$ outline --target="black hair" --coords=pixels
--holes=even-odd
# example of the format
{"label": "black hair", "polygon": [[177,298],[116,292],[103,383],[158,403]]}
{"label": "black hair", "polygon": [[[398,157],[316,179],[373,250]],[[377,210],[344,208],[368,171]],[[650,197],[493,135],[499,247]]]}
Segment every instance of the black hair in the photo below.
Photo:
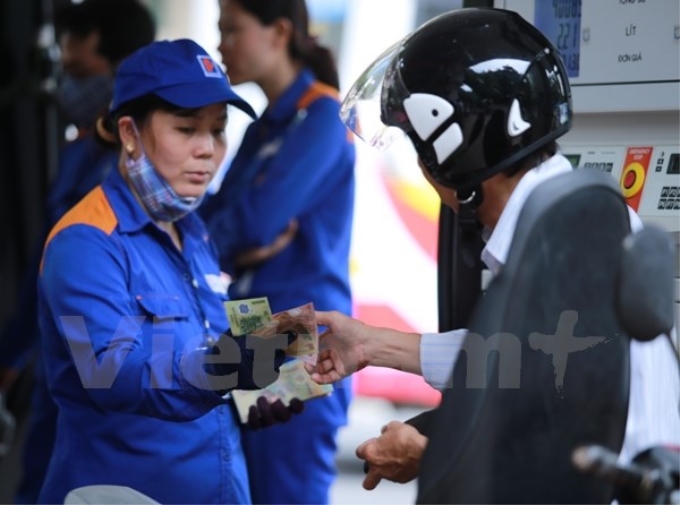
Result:
{"label": "black hair", "polygon": [[152,113],[157,111],[176,112],[183,109],[153,94],[149,94],[127,102],[119,107],[113,114],[109,114],[103,117],[97,122],[97,126],[95,130],[95,136],[98,141],[108,146],[114,145],[120,147],[121,143],[118,131],[118,121],[121,117],[126,116],[132,117],[136,124],[140,126],[144,125]]}
{"label": "black hair", "polygon": [[508,177],[512,177],[518,173],[524,171],[526,171],[540,164],[547,159],[555,155],[559,151],[559,147],[556,141],[553,140],[544,146],[535,151],[534,151],[505,170],[502,173]]}
{"label": "black hair", "polygon": [[64,5],[55,11],[55,25],[58,37],[67,32],[78,38],[84,38],[96,32],[99,36],[98,53],[115,65],[123,59],[138,49],[154,41],[156,28],[154,20],[150,11],[137,0],[85,0],[81,3]]}
{"label": "black hair", "polygon": [[312,70],[318,80],[337,89],[339,88],[339,77],[334,56],[329,49],[318,44],[317,40],[309,34],[309,18],[306,0],[230,0],[235,2],[261,22],[264,26],[270,25],[280,18],[288,19],[293,27],[293,33],[288,49],[291,58],[301,61]]}
{"label": "black hair", "polygon": [[[181,111],[191,112],[199,110],[201,108],[186,108],[175,105],[152,93],[129,101],[123,104],[112,114],[108,114],[102,117],[97,121],[95,131],[95,138],[99,143],[108,147],[114,146],[120,149],[121,145],[120,136],[118,132],[118,122],[121,117],[126,116],[130,116],[139,127],[145,125],[151,115],[157,111],[162,111],[172,113],[178,113]],[[228,104],[224,103],[225,109]]]}

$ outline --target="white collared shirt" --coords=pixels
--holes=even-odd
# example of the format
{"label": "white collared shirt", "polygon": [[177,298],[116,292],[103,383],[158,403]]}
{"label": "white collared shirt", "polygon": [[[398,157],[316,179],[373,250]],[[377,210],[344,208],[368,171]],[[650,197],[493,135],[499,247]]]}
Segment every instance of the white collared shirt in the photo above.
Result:
{"label": "white collared shirt", "polygon": [[[630,349],[631,375],[629,408],[625,436],[619,459],[623,463],[628,462],[639,452],[653,446],[667,444],[680,445],[680,372],[675,350],[668,338],[661,336],[648,343],[632,341]],[[493,275],[497,274],[506,262],[520,213],[530,194],[539,184],[552,177],[572,170],[571,164],[563,155],[557,154],[526,173],[517,184],[504,209],[496,226],[491,233],[486,233],[486,244],[481,256]],[[458,329],[446,333],[422,335],[420,350],[421,367],[423,376],[430,385],[443,390],[450,378],[453,365],[463,344],[466,329]],[[631,230],[638,231],[642,228],[642,222],[630,208]]]}

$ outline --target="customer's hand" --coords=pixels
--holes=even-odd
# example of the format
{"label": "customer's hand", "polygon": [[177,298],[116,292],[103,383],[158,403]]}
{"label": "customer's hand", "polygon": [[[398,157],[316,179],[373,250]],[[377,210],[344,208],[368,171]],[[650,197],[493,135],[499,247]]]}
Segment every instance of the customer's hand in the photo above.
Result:
{"label": "customer's hand", "polygon": [[367,474],[363,483],[363,487],[368,490],[374,489],[384,479],[400,483],[406,483],[417,477],[420,463],[428,438],[422,435],[412,426],[397,421],[393,421],[382,428],[381,437],[369,439],[357,448],[356,453],[359,458],[365,460],[368,468]]}
{"label": "customer's hand", "polygon": [[311,374],[312,379],[321,384],[334,383],[363,368],[369,364],[365,348],[373,328],[357,320],[335,311],[330,312],[316,311],[317,325],[328,327],[319,337],[320,353],[315,367],[307,367],[307,371]]}

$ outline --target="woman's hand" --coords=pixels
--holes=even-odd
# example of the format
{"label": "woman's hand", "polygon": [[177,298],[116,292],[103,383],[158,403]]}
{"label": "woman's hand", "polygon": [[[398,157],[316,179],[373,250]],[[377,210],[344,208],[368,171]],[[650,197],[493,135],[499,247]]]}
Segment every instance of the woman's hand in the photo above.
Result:
{"label": "woman's hand", "polygon": [[243,252],[238,255],[235,261],[236,268],[246,268],[253,267],[262,263],[277,255],[291,243],[295,236],[298,230],[298,224],[297,220],[293,219],[289,222],[288,228],[274,239],[272,243],[265,246],[250,249]]}

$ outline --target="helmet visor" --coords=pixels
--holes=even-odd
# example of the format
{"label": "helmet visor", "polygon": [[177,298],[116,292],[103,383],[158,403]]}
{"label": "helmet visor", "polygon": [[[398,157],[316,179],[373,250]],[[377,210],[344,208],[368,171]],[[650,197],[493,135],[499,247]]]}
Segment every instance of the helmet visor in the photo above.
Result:
{"label": "helmet visor", "polygon": [[365,70],[352,86],[341,104],[340,115],[341,119],[348,129],[368,144],[382,150],[390,146],[394,141],[405,137],[404,132],[400,129],[383,123],[381,115],[381,101],[383,90],[383,85],[390,65],[399,52],[403,41],[399,41],[385,51]]}

